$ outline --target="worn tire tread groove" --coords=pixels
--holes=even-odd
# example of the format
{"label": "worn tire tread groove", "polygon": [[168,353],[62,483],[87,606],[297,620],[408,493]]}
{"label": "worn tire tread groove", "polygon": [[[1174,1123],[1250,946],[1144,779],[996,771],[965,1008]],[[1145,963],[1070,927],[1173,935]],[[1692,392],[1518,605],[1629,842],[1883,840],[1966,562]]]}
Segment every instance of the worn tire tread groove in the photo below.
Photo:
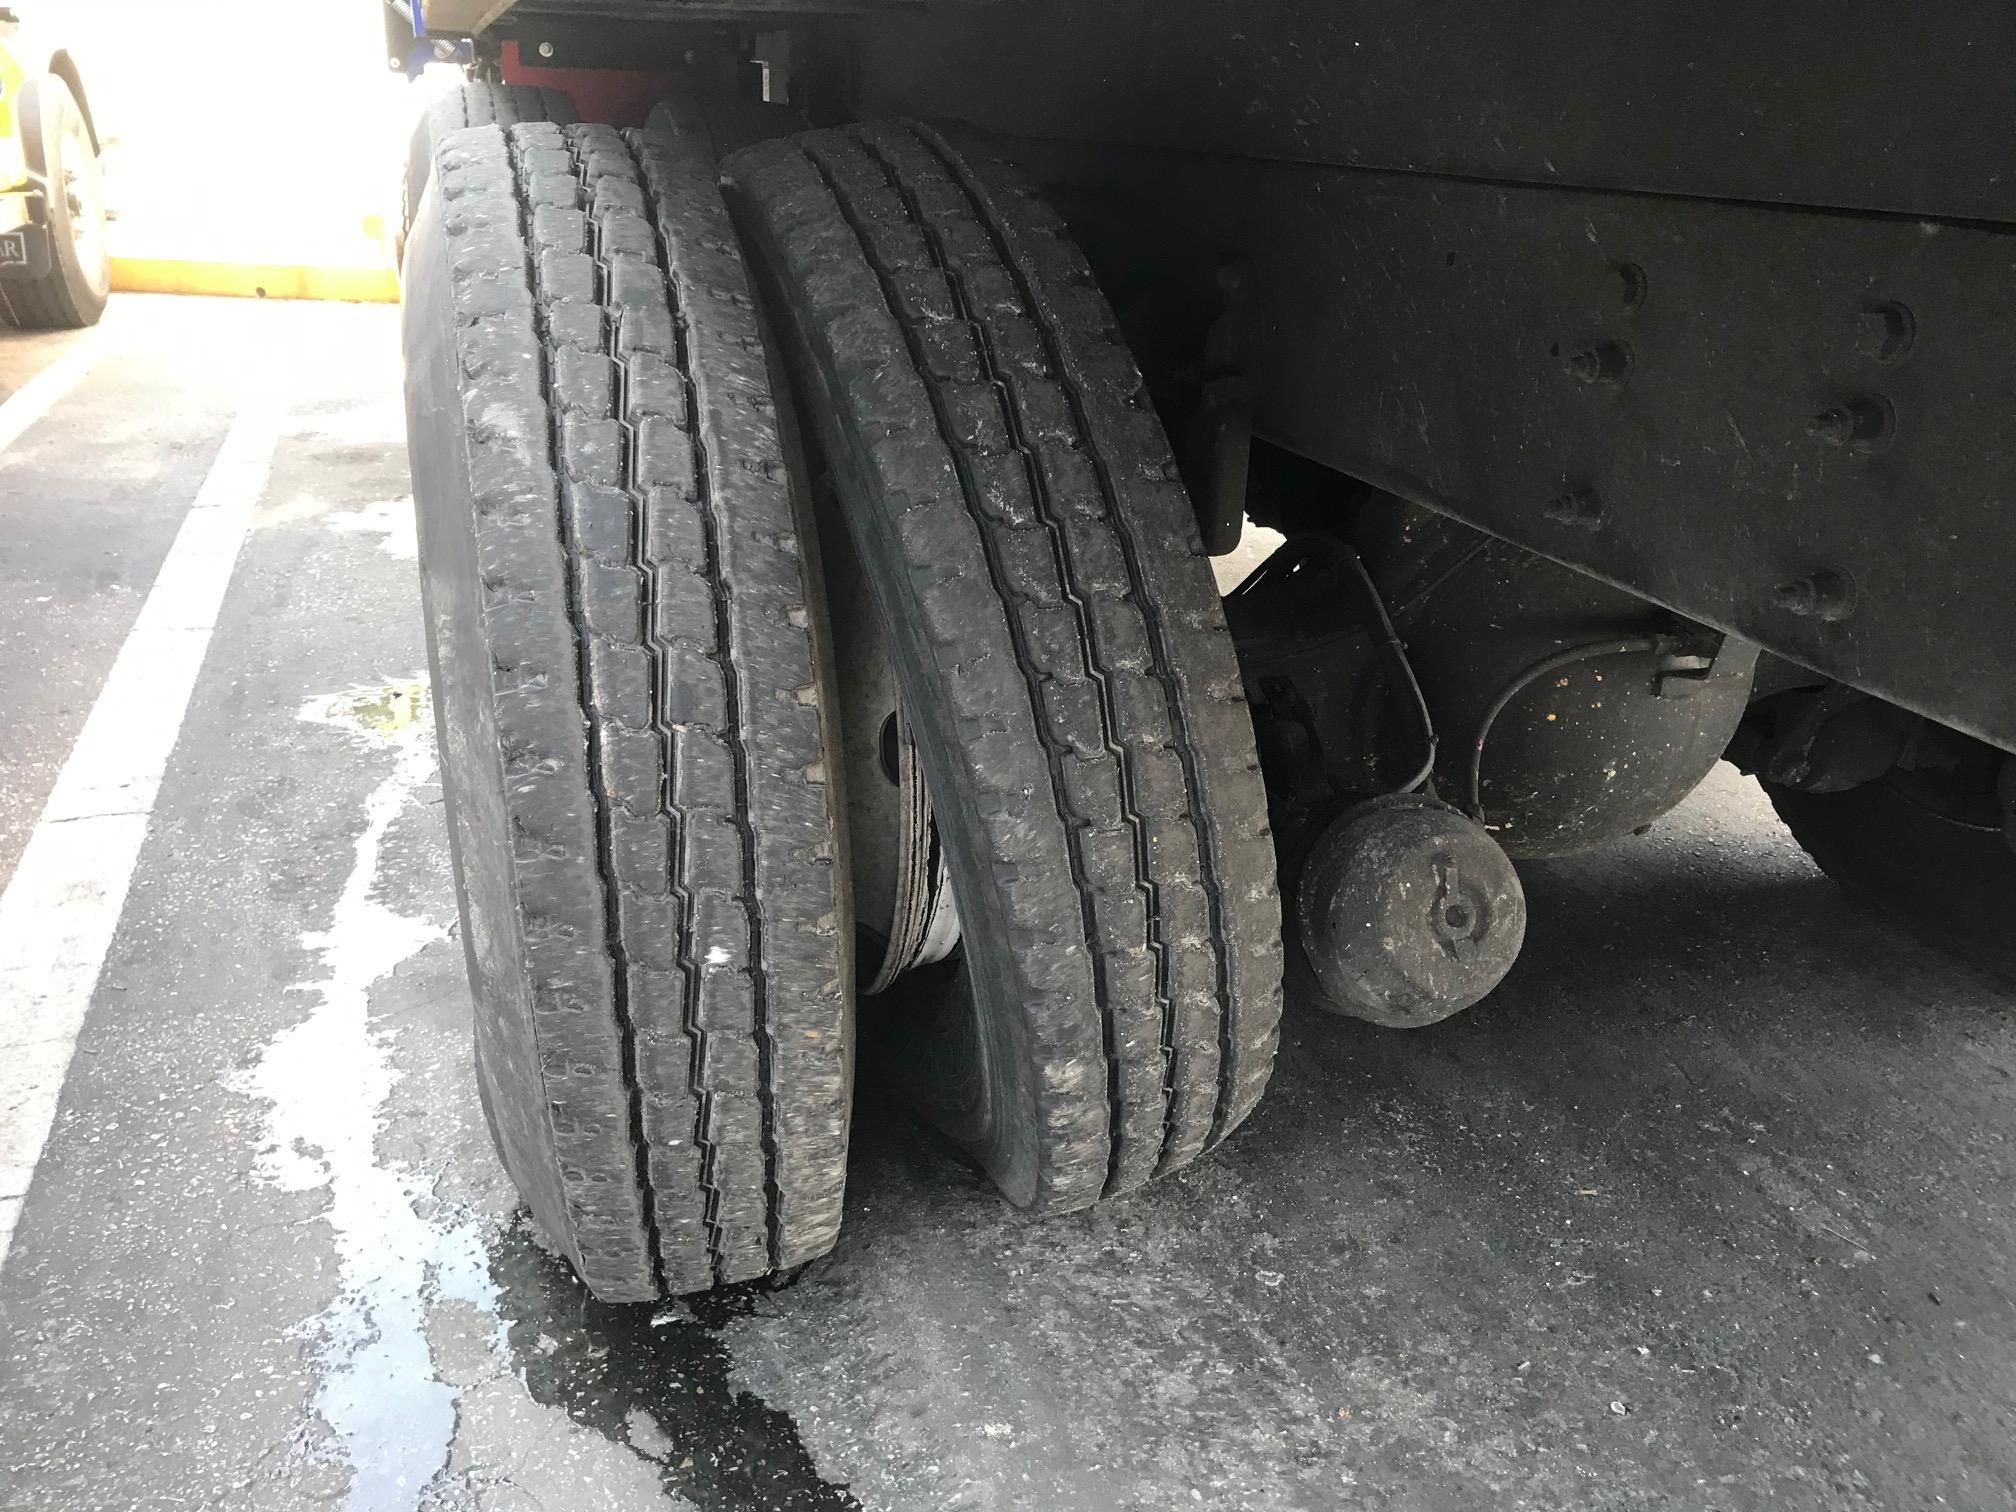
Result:
{"label": "worn tire tread groove", "polygon": [[[637,1065],[636,1033],[630,1005],[630,962],[624,945],[618,911],[619,879],[613,855],[610,802],[598,781],[591,784],[596,834],[596,868],[602,892],[606,945],[612,964],[612,1005],[617,1029],[644,1240],[655,1285],[662,1291],[664,1273],[649,1164],[649,1147],[643,1131],[642,1092]],[[574,628],[590,772],[599,772],[605,764],[606,727],[594,696],[590,664],[590,631],[583,582],[586,552],[575,531],[570,509],[558,510],[561,543],[568,559],[568,609]],[[542,337],[536,361],[547,402],[549,447],[556,473],[565,473],[562,435],[565,411],[557,390],[552,343],[544,338],[548,307],[542,297],[538,310]],[[527,274],[538,297],[541,284],[532,219],[536,208],[516,136],[507,130],[505,138],[519,200],[521,229],[527,247]],[[609,270],[599,253],[599,236],[590,233],[591,248],[604,281]],[[579,151],[569,149],[584,190],[589,179]],[[624,447],[626,474],[634,468],[633,448]],[[635,493],[630,478],[626,477],[625,490]]]}
{"label": "worn tire tread groove", "polygon": [[[763,907],[757,888],[758,844],[753,824],[748,731],[738,663],[739,646],[729,599],[731,591],[721,566],[723,526],[705,443],[706,424],[692,356],[692,298],[664,253],[661,233],[659,261],[670,297],[680,372],[685,381],[688,426],[705,561],[705,576],[714,590],[713,612],[724,694],[724,734],[733,766],[735,828],[742,849],[743,885],[747,889],[754,1033],[759,1063],[757,1094],[760,1103],[765,1170],[767,1247],[772,1268],[782,1268],[781,1199],[778,1182],[776,1115],[773,1080],[776,1056],[769,1015],[769,975],[765,967]],[[647,216],[657,223],[661,209],[640,170]]]}

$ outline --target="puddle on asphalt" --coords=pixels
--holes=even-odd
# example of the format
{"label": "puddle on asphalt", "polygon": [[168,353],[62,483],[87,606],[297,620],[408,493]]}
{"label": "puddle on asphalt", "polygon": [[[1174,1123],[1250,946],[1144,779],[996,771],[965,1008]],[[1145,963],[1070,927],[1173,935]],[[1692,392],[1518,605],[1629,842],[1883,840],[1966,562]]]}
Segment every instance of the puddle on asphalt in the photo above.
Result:
{"label": "puddle on asphalt", "polygon": [[[378,687],[353,689],[308,700],[298,714],[302,721],[330,725],[376,741],[395,741],[410,728],[421,724],[430,704],[426,682],[417,678],[391,682]],[[432,756],[430,744],[422,754],[431,772]]]}
{"label": "puddle on asphalt", "polygon": [[840,1512],[860,1505],[844,1488],[821,1479],[789,1418],[728,1383],[733,1363],[719,1331],[729,1320],[762,1307],[767,1288],[744,1285],[656,1308],[602,1304],[588,1295],[565,1265],[534,1242],[521,1221],[492,1247],[491,1270],[510,1351],[530,1396],[654,1462],[664,1490],[710,1512]]}
{"label": "puddle on asphalt", "polygon": [[335,1260],[336,1297],[302,1328],[315,1368],[314,1412],[328,1431],[325,1453],[348,1468],[347,1512],[471,1512],[526,1502],[598,1509],[692,1504],[708,1512],[819,1512],[859,1507],[845,1490],[821,1480],[789,1419],[729,1385],[731,1362],[719,1327],[761,1305],[762,1290],[738,1287],[690,1306],[614,1307],[592,1300],[564,1264],[538,1245],[522,1216],[511,1224],[437,1200],[433,1176],[379,1154],[388,1097],[400,1077],[394,1031],[370,1016],[371,991],[422,950],[449,938],[446,920],[398,912],[381,897],[381,867],[393,824],[416,806],[435,769],[425,683],[416,678],[309,699],[299,717],[337,730],[384,760],[326,929],[303,936],[316,968],[292,989],[310,1000],[308,1016],[279,1035],[232,1089],[268,1104],[259,1176],[286,1191],[323,1191]]}

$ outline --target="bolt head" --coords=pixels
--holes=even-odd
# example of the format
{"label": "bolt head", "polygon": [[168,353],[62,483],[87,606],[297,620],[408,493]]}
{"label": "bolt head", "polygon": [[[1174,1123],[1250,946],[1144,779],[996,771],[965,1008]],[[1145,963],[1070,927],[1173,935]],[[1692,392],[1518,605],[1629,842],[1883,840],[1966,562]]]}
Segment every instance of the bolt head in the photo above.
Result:
{"label": "bolt head", "polygon": [[1586,489],[1576,489],[1564,493],[1551,500],[1542,510],[1545,517],[1557,523],[1585,528],[1594,528],[1602,524],[1604,512],[1602,502],[1594,492]]}
{"label": "bolt head", "polygon": [[1845,406],[1835,406],[1821,412],[1810,421],[1807,428],[1810,436],[1829,445],[1844,446],[1852,439],[1854,428],[1853,416]]}
{"label": "bolt head", "polygon": [[1808,434],[1827,445],[1853,448],[1859,451],[1878,451],[1888,446],[1895,431],[1895,412],[1889,401],[1880,395],[1868,394],[1832,406],[1816,415],[1808,424]]}
{"label": "bolt head", "polygon": [[1632,362],[1631,348],[1621,342],[1609,341],[1575,352],[1563,359],[1564,370],[1578,381],[1588,383],[1619,383],[1626,377]]}
{"label": "bolt head", "polygon": [[1829,568],[1779,585],[1773,592],[1773,603],[1779,610],[1798,617],[1811,618],[1830,623],[1845,619],[1853,612],[1856,596],[1855,582],[1850,575],[1838,569]]}

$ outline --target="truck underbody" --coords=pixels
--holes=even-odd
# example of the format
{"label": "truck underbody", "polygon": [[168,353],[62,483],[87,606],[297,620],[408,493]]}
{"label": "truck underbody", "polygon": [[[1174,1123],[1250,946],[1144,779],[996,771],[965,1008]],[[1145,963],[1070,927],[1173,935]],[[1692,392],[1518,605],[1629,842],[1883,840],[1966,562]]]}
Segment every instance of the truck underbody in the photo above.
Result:
{"label": "truck underbody", "polygon": [[[2008,229],[2016,218],[2016,126],[1998,92],[2016,66],[2016,28],[1995,4],[1952,5],[1915,22],[1907,39],[1782,8],[1635,17],[1592,3],[1532,17],[1478,4],[1179,3],[703,6],[664,0],[437,4],[425,8],[438,31],[476,24],[534,68],[674,67],[696,44],[747,49],[760,31],[791,36],[789,93],[810,118],[957,117],[1009,137],[1066,206],[1115,300],[1179,308],[1199,357],[1212,304],[1229,304],[1255,437],[1505,538],[2004,748],[2016,747],[2016,681],[2001,674],[2016,608],[2003,577],[2011,413],[1995,399],[2016,387],[2016,290]],[[1781,586],[1830,571],[1854,587],[1841,617],[1797,613]],[[1244,270],[1236,302],[1215,287],[1225,265]]]}
{"label": "truck underbody", "polygon": [[[1347,938],[1390,905],[1345,874],[1390,841],[1390,865],[1482,877],[1479,908],[1512,911],[1518,884],[1502,860],[1583,850],[1653,823],[1725,756],[1761,777],[1801,842],[1840,879],[1949,927],[1995,930],[2016,898],[2016,691],[2009,499],[2016,445],[2016,117],[2005,108],[2016,34],[2004,6],[1968,0],[1880,29],[1808,5],[1633,13],[1585,0],[1532,13],[1460,0],[1297,0],[699,5],[676,0],[440,0],[392,8],[392,60],[447,58],[498,84],[564,88],[584,117],[632,127],[665,95],[718,101],[716,147],[888,119],[967,122],[1035,180],[1082,253],[1165,432],[1207,551],[1228,553],[1255,523],[1287,543],[1226,601],[1299,953],[1333,1002],[1382,1022],[1424,1023],[1475,1000],[1508,966],[1522,927],[1470,933],[1467,904],[1371,971]],[[729,161],[737,226],[778,213]],[[932,204],[896,154],[889,183],[927,228]],[[788,305],[796,276],[756,257],[758,293]],[[948,251],[954,315],[981,322]]]}

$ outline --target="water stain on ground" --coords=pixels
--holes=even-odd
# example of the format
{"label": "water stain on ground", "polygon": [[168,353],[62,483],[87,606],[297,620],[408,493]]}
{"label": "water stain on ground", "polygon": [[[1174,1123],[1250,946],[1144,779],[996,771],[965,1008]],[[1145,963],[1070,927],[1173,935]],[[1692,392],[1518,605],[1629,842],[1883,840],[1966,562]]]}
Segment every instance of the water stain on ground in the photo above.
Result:
{"label": "water stain on ground", "polygon": [[383,1104],[399,1075],[388,1038],[370,1024],[369,1003],[374,989],[446,931],[438,921],[389,906],[383,895],[381,868],[388,835],[434,772],[434,754],[418,715],[426,700],[415,682],[312,698],[299,713],[303,721],[332,727],[372,747],[383,764],[377,785],[366,796],[350,867],[329,910],[326,927],[302,937],[314,973],[291,988],[311,1004],[306,1016],[277,1036],[232,1089],[267,1105],[259,1176],[281,1190],[322,1193],[336,1261],[337,1293],[306,1329],[320,1378],[314,1404],[352,1472],[346,1505],[361,1512],[394,1512],[440,1461],[453,1428],[453,1394],[434,1377],[421,1324],[430,1297],[444,1292],[475,1298],[482,1254],[470,1225],[431,1223],[419,1214],[426,1187],[413,1172],[377,1158]]}
{"label": "water stain on ground", "polygon": [[349,727],[356,731],[388,742],[423,718],[430,706],[427,685],[418,678],[391,682],[372,688],[355,689],[309,701],[300,715],[306,721]]}
{"label": "water stain on ground", "polygon": [[719,1331],[729,1321],[765,1308],[770,1285],[737,1286],[657,1308],[604,1304],[591,1297],[561,1261],[544,1251],[522,1217],[492,1248],[491,1271],[511,1355],[531,1396],[655,1463],[664,1491],[708,1512],[843,1512],[860,1506],[846,1489],[820,1478],[789,1417],[731,1385],[732,1359]]}
{"label": "water stain on ground", "polygon": [[788,1418],[730,1385],[731,1359],[718,1330],[764,1305],[763,1289],[751,1286],[659,1308],[601,1305],[540,1242],[522,1213],[507,1219],[441,1197],[443,1173],[397,1157],[384,1141],[392,1089],[405,1078],[453,1073],[409,1058],[426,1054],[372,1000],[422,948],[446,946],[450,924],[437,907],[407,912],[389,875],[392,831],[419,814],[435,771],[425,683],[417,677],[320,695],[303,704],[301,720],[337,730],[371,754],[379,780],[365,798],[353,861],[322,930],[302,940],[319,969],[295,988],[315,1004],[306,1018],[281,1034],[235,1088],[269,1105],[262,1176],[283,1189],[323,1192],[336,1259],[337,1294],[304,1328],[319,1377],[313,1405],[326,1436],[306,1453],[346,1469],[350,1512],[493,1512],[551,1502],[595,1484],[601,1512],[670,1505],[715,1512],[822,1512],[859,1506],[845,1491],[820,1479]]}

